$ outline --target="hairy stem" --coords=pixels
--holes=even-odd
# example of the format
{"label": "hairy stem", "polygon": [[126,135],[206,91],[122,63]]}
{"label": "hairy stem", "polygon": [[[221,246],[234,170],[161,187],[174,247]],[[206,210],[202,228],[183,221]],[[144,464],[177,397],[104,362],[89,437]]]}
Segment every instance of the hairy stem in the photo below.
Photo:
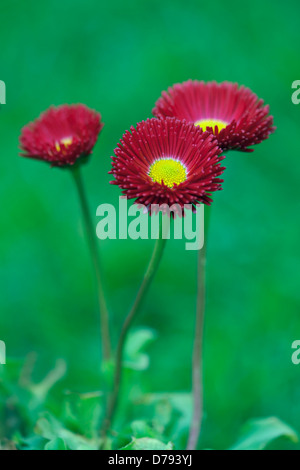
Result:
{"label": "hairy stem", "polygon": [[201,430],[203,414],[203,340],[204,322],[206,281],[205,277],[206,257],[206,251],[207,243],[206,239],[208,231],[210,212],[210,206],[205,207],[205,238],[203,247],[198,254],[198,270],[197,293],[196,319],[192,366],[193,396],[193,413],[187,447],[187,450],[196,450]]}
{"label": "hairy stem", "polygon": [[139,311],[141,305],[146,295],[159,266],[162,257],[166,242],[166,239],[163,234],[163,223],[161,219],[160,223],[159,236],[155,244],[153,252],[142,282],[133,305],[123,325],[119,339],[117,348],[115,370],[112,393],[108,401],[106,415],[101,434],[103,438],[103,446],[105,446],[105,442],[108,431],[111,427],[118,404],[120,388],[122,376],[122,368],[124,348],[129,330]]}
{"label": "hairy stem", "polygon": [[95,274],[100,314],[102,348],[103,359],[106,360],[110,359],[111,355],[111,348],[109,326],[109,317],[107,305],[104,292],[102,272],[99,256],[96,237],[94,228],[90,214],[85,191],[79,167],[74,167],[72,171],[73,178],[77,189],[81,206],[90,252]]}

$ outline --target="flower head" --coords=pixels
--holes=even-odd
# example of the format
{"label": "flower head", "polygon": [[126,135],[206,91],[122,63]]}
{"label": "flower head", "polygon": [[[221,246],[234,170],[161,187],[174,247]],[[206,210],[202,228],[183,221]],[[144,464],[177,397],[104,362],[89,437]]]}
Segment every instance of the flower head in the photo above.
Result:
{"label": "flower head", "polygon": [[88,108],[85,105],[80,104],[76,105],[63,105],[56,108],[52,107],[40,116],[37,120],[23,128],[20,139],[20,146],[23,151],[22,156],[50,162],[53,166],[65,166],[74,165],[80,157],[86,157],[91,154],[100,132],[103,127],[100,114]]}
{"label": "flower head", "polygon": [[222,179],[218,178],[225,169],[219,164],[223,158],[217,140],[213,135],[203,131],[192,124],[183,122],[175,118],[158,119],[152,118],[137,124],[136,128],[132,127],[126,132],[115,150],[115,155],[112,159],[112,173],[116,179],[112,183],[120,186],[123,190],[123,194],[130,199],[135,198],[137,204],[142,204],[148,207],[152,204],[169,205],[178,204],[182,209],[185,204],[195,205],[199,203],[211,204],[210,193],[221,189]]}
{"label": "flower head", "polygon": [[153,114],[158,117],[163,118],[170,116],[193,123],[197,126],[214,134],[217,138],[222,151],[233,149],[248,152],[254,151],[248,147],[261,142],[269,136],[275,129],[273,125],[273,117],[268,115],[269,109],[251,90],[243,86],[227,82],[219,84],[215,82],[205,83],[201,81],[194,81],[190,80],[181,84],[176,84],[161,96],[156,103]]}

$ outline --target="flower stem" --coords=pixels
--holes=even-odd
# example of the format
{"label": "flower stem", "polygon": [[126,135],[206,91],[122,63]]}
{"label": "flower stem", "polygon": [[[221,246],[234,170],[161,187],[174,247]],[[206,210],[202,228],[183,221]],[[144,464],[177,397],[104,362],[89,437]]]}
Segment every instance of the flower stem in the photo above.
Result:
{"label": "flower stem", "polygon": [[102,354],[105,361],[111,358],[111,348],[109,328],[109,317],[107,305],[105,297],[102,276],[102,272],[97,245],[95,232],[90,214],[85,191],[81,174],[79,167],[73,167],[71,171],[78,193],[82,211],[91,257],[96,279],[98,297],[98,301],[100,313],[102,348]]}
{"label": "flower stem", "polygon": [[103,440],[103,446],[105,446],[106,437],[114,418],[118,404],[120,388],[122,376],[122,368],[124,348],[129,330],[139,311],[141,304],[145,297],[157,271],[163,254],[166,242],[166,238],[163,234],[163,221],[160,219],[159,236],[155,244],[153,252],[142,282],[133,305],[123,325],[119,339],[117,348],[115,370],[112,393],[108,401],[106,415],[101,433]]}
{"label": "flower stem", "polygon": [[196,318],[195,332],[192,365],[193,395],[193,413],[187,447],[187,450],[196,450],[201,430],[203,414],[203,359],[202,355],[203,351],[203,338],[204,324],[205,302],[205,285],[206,249],[207,245],[206,238],[208,230],[210,212],[210,208],[208,205],[205,209],[205,235],[204,246],[198,253],[198,276],[197,295]]}

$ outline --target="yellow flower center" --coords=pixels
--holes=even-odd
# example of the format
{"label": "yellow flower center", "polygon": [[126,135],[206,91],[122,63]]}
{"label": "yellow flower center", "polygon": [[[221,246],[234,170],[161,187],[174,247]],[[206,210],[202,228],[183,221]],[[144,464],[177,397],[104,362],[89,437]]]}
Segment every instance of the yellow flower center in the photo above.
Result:
{"label": "yellow flower center", "polygon": [[195,125],[201,127],[205,132],[208,126],[209,127],[213,128],[213,131],[215,131],[215,126],[217,126],[219,132],[223,129],[227,127],[228,123],[225,122],[225,121],[210,119],[204,119],[206,120],[201,120],[196,122]]}
{"label": "yellow flower center", "polygon": [[55,146],[57,151],[61,151],[61,144],[65,146],[63,147],[67,147],[71,145],[73,141],[74,140],[70,137],[66,137],[68,138],[62,138],[60,142],[56,142]]}
{"label": "yellow flower center", "polygon": [[176,184],[178,185],[183,182],[187,179],[187,171],[184,165],[180,161],[169,158],[164,158],[155,161],[150,167],[149,171],[149,175],[153,181],[162,184],[162,182],[171,189]]}

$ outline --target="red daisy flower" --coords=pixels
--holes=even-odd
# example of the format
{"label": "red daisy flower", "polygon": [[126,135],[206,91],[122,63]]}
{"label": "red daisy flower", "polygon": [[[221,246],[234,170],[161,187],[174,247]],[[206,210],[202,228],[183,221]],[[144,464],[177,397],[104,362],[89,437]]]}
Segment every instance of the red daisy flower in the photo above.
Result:
{"label": "red daisy flower", "polygon": [[164,118],[168,116],[191,122],[205,130],[215,134],[223,151],[233,149],[248,152],[254,151],[248,147],[261,142],[269,136],[275,129],[273,125],[273,117],[268,115],[270,106],[265,106],[251,90],[243,86],[239,88],[237,84],[225,82],[220,84],[213,82],[208,83],[190,80],[181,84],[176,84],[161,96],[156,103],[153,113],[156,117]]}
{"label": "red daisy flower", "polygon": [[111,173],[116,179],[110,183],[120,186],[128,199],[135,198],[137,204],[142,204],[148,207],[152,204],[169,205],[177,204],[182,208],[187,204],[204,203],[210,205],[211,201],[210,193],[221,189],[222,179],[218,178],[226,168],[221,167],[220,162],[225,157],[219,156],[221,152],[216,138],[209,133],[203,131],[192,124],[181,121],[175,118],[167,118],[163,120],[152,118],[137,124],[136,128],[132,127],[124,135],[114,152]]}
{"label": "red daisy flower", "polygon": [[54,166],[62,166],[74,165],[77,160],[82,157],[86,157],[91,154],[100,132],[103,127],[101,120],[101,115],[82,104],[76,105],[63,105],[56,108],[52,107],[40,116],[37,120],[23,128],[20,139],[20,146],[23,151],[22,156],[50,162]]}

